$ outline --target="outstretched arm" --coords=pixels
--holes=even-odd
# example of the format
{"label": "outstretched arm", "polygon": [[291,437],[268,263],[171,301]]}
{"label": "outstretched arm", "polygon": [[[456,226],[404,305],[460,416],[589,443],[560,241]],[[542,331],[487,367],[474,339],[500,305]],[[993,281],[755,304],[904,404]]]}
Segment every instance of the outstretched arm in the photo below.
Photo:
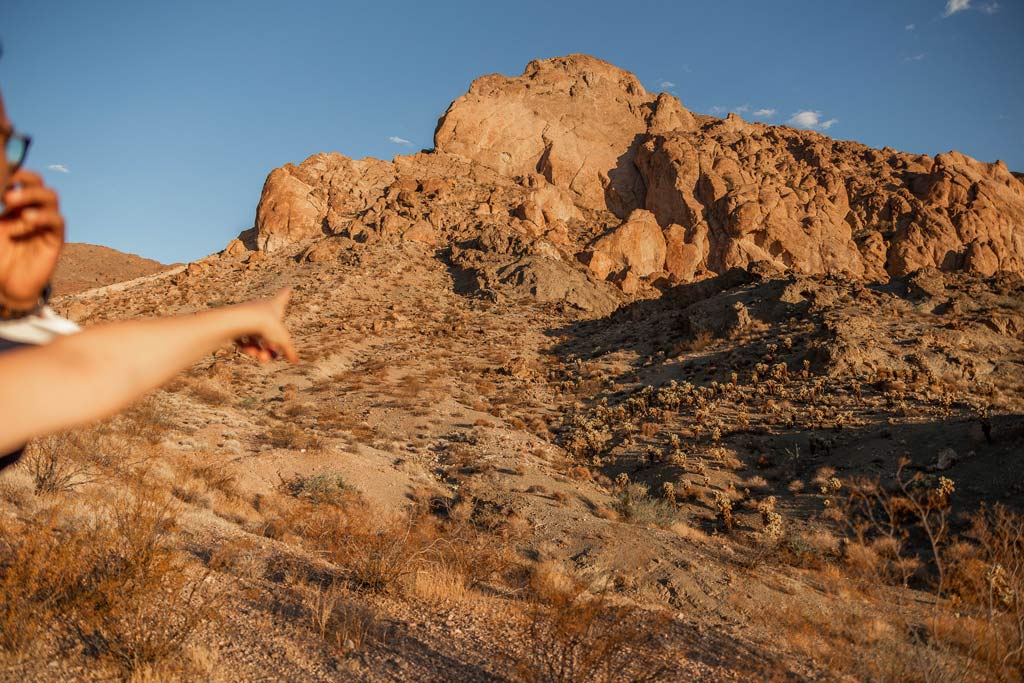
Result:
{"label": "outstretched arm", "polygon": [[115,414],[146,393],[158,387],[206,355],[231,340],[247,338],[242,350],[264,362],[280,354],[292,362],[298,360],[287,331],[281,322],[290,292],[286,289],[270,300],[258,301],[177,317],[103,324],[44,346],[16,350],[0,355],[0,453],[11,451],[31,438],[92,422]]}

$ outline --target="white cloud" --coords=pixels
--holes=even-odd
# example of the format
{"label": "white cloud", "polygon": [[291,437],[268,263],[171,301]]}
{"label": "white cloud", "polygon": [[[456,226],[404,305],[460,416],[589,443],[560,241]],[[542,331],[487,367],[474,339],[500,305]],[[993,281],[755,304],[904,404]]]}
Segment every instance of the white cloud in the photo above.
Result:
{"label": "white cloud", "polygon": [[750,110],[750,106],[749,104],[746,104],[736,107],[735,112],[740,114],[748,112]]}
{"label": "white cloud", "polygon": [[921,61],[926,57],[926,53],[919,53],[912,56],[905,57],[903,61]]}
{"label": "white cloud", "polygon": [[65,165],[61,164],[52,164],[47,167],[50,170],[66,174],[71,172]]}
{"label": "white cloud", "polygon": [[398,136],[389,136],[389,141],[395,144],[406,145],[412,145],[411,141],[405,139]]}
{"label": "white cloud", "polygon": [[727,111],[725,107],[719,105],[715,105],[709,108],[710,114],[718,115],[726,112]]}
{"label": "white cloud", "polygon": [[664,80],[660,82],[659,87],[666,89],[670,89],[675,87],[675,83],[672,82],[667,80]]}
{"label": "white cloud", "polygon": [[791,116],[787,123],[795,127],[802,128],[826,130],[838,123],[838,119],[833,118],[825,121],[821,121],[821,112],[817,111],[804,110],[797,112]]}
{"label": "white cloud", "polygon": [[971,0],[947,0],[944,16],[947,17],[951,16],[956,13],[969,9]]}
{"label": "white cloud", "polygon": [[905,30],[910,31],[914,31],[916,28],[916,24],[912,23],[905,25]]}
{"label": "white cloud", "polygon": [[752,113],[752,116],[760,118],[769,118],[774,116],[777,112],[777,110],[773,108],[763,108],[757,110]]}
{"label": "white cloud", "polygon": [[789,124],[797,127],[810,128],[814,128],[819,124],[820,118],[820,113],[812,111],[801,111],[794,114],[788,121]]}
{"label": "white cloud", "polygon": [[972,0],[947,0],[946,7],[943,16],[949,17],[964,10],[975,9],[989,15],[995,14],[1001,7],[1000,3],[995,0],[978,5],[972,5]]}

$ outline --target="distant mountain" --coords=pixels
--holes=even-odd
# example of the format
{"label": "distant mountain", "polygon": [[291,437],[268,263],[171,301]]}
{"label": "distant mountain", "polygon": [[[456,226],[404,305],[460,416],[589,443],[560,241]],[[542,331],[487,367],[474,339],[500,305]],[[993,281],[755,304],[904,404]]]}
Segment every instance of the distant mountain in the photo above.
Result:
{"label": "distant mountain", "polygon": [[132,254],[128,254],[103,246],[81,243],[69,243],[64,246],[61,257],[52,279],[53,295],[65,295],[157,273],[170,267],[164,264]]}

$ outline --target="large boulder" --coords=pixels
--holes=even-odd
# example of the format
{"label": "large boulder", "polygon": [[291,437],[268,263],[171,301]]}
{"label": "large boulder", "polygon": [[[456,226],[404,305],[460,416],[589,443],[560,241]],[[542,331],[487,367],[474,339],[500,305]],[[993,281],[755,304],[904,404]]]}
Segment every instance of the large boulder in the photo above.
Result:
{"label": "large boulder", "polygon": [[626,221],[609,233],[598,239],[592,246],[589,266],[596,276],[603,279],[612,273],[616,273],[624,269],[629,269],[635,277],[645,277],[663,269],[666,257],[666,241],[661,229],[653,214],[643,209],[637,209],[632,212]]}
{"label": "large boulder", "polygon": [[260,201],[257,207],[255,225],[257,247],[265,251],[274,251],[296,243],[336,232],[363,212],[381,196],[385,188],[395,177],[393,164],[375,159],[354,160],[339,154],[315,154],[298,165],[289,164],[273,170],[266,179]]}
{"label": "large boulder", "polygon": [[314,188],[302,181],[295,172],[297,168],[290,164],[273,170],[266,179],[257,209],[256,222],[259,248],[266,251],[274,251],[290,244],[324,234],[322,222],[326,212],[326,203],[314,194]]}
{"label": "large boulder", "polygon": [[692,124],[692,116],[671,96],[660,99],[648,93],[633,74],[586,54],[531,61],[521,76],[512,78],[497,74],[480,77],[471,84],[469,92],[453,102],[438,123],[434,138],[436,150],[458,155],[510,177],[540,172],[553,184],[572,192],[575,202],[587,208],[610,210],[620,217],[643,205],[644,187],[633,161],[636,146],[648,127],[648,122],[661,102],[664,111],[658,121],[660,126]]}

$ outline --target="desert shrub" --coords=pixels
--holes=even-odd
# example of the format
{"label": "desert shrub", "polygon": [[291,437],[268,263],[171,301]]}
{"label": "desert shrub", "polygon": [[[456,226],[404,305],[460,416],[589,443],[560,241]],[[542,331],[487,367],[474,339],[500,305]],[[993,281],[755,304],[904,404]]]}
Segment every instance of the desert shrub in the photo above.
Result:
{"label": "desert shrub", "polygon": [[25,466],[31,475],[36,493],[41,494],[52,494],[70,491],[79,486],[95,479],[89,467],[76,458],[79,444],[75,436],[68,433],[61,433],[34,440],[25,451]]}
{"label": "desert shrub", "polygon": [[580,598],[547,607],[537,606],[532,613],[525,637],[519,641],[523,649],[510,654],[513,679],[525,683],[635,683],[663,680],[668,668],[654,656],[659,649],[658,626],[650,623],[629,608],[609,606],[603,598],[585,599]]}
{"label": "desert shrub", "polygon": [[361,651],[374,642],[385,642],[387,635],[387,629],[372,608],[346,599],[343,588],[332,582],[324,586],[314,584],[306,587],[303,596],[303,604],[308,613],[313,627],[321,639],[342,652]]}
{"label": "desert shrub", "polygon": [[[1001,506],[981,509],[971,517],[971,528],[963,534],[953,534],[950,527],[950,496],[956,489],[952,481],[942,476],[930,481],[919,473],[909,478],[903,476],[903,464],[897,472],[895,486],[886,489],[876,481],[856,481],[847,486],[847,497],[839,502],[832,516],[846,523],[848,535],[844,553],[847,568],[868,579],[867,586],[895,584],[894,616],[905,636],[893,654],[878,648],[857,664],[869,672],[871,680],[950,681],[1020,681],[1024,675],[1024,539],[1024,517]],[[914,605],[922,602],[910,593],[913,585],[930,589],[936,595],[926,609]]]}
{"label": "desert shrub", "polygon": [[324,446],[323,439],[315,432],[290,422],[274,425],[264,435],[265,440],[271,447],[298,450],[321,450]]}
{"label": "desert shrub", "polygon": [[116,418],[115,421],[121,421],[130,425],[130,430],[133,435],[151,444],[155,444],[165,437],[169,429],[175,426],[170,413],[163,404],[161,398],[161,392],[156,392],[137,402]]}
{"label": "desert shrub", "polygon": [[[955,491],[954,482],[944,477],[929,482],[919,471],[908,478],[903,473],[908,462],[904,459],[897,470],[894,487],[887,488],[877,480],[856,479],[847,484],[847,496],[839,500],[833,517],[845,524],[849,535],[846,553],[850,566],[871,580],[879,579],[907,587],[923,565],[930,565],[935,572],[934,589],[941,598],[945,589],[947,566],[946,552],[950,539],[949,519],[951,494]],[[832,495],[842,489],[837,480],[830,479],[822,488],[823,495]],[[826,504],[832,507],[832,498],[826,498]]]}
{"label": "desert shrub", "polygon": [[209,589],[203,577],[193,577],[186,566],[184,557],[172,549],[169,536],[174,526],[169,502],[139,496],[113,505],[110,517],[89,530],[88,541],[82,544],[77,570],[66,592],[66,606],[59,616],[92,654],[111,660],[126,670],[167,659],[182,651],[191,635],[202,622],[211,617],[216,597]]}
{"label": "desert shrub", "polygon": [[663,497],[659,498],[651,496],[648,488],[645,484],[627,482],[616,485],[616,497],[612,506],[622,520],[637,524],[653,524],[667,528],[678,520],[678,510],[674,502]]}
{"label": "desert shrub", "polygon": [[35,641],[53,619],[55,609],[68,581],[64,568],[74,563],[75,551],[72,545],[60,542],[57,514],[53,511],[21,524],[6,518],[0,521],[0,648],[8,652],[19,653]]}
{"label": "desert shrub", "polygon": [[[959,546],[950,567],[950,590],[955,596],[961,611],[968,612],[976,621],[970,638],[960,644],[994,681],[1014,681],[1024,679],[1024,517],[1000,505],[983,508],[973,515],[971,528],[965,535],[970,543]],[[952,636],[960,629],[954,628],[948,630]]]}
{"label": "desert shrub", "polygon": [[218,382],[210,380],[206,380],[195,383],[191,388],[191,395],[204,404],[215,406],[221,406],[230,404],[231,400],[231,393],[221,386]]}
{"label": "desert shrub", "polygon": [[0,647],[16,653],[46,632],[71,637],[82,645],[86,654],[106,660],[127,671],[168,659],[181,652],[200,623],[211,616],[215,597],[202,578],[192,578],[183,557],[171,549],[168,536],[173,526],[167,502],[139,497],[98,510],[94,523],[62,522],[59,507],[15,527],[6,524],[0,531]]}
{"label": "desert shrub", "polygon": [[211,489],[217,490],[230,497],[236,497],[240,495],[237,485],[237,477],[232,473],[224,462],[214,461],[209,463],[192,467],[192,475],[204,480]]}
{"label": "desert shrub", "polygon": [[431,528],[416,523],[406,515],[383,518],[356,494],[339,505],[316,505],[304,500],[272,523],[273,532],[279,537],[286,533],[294,534],[304,546],[338,567],[346,579],[354,585],[378,592],[401,591],[404,579],[413,575],[435,541]]}
{"label": "desert shrub", "polygon": [[337,472],[322,472],[310,475],[302,475],[297,473],[287,478],[282,477],[278,488],[288,495],[314,503],[340,506],[353,499],[354,488],[346,483],[341,473]]}

